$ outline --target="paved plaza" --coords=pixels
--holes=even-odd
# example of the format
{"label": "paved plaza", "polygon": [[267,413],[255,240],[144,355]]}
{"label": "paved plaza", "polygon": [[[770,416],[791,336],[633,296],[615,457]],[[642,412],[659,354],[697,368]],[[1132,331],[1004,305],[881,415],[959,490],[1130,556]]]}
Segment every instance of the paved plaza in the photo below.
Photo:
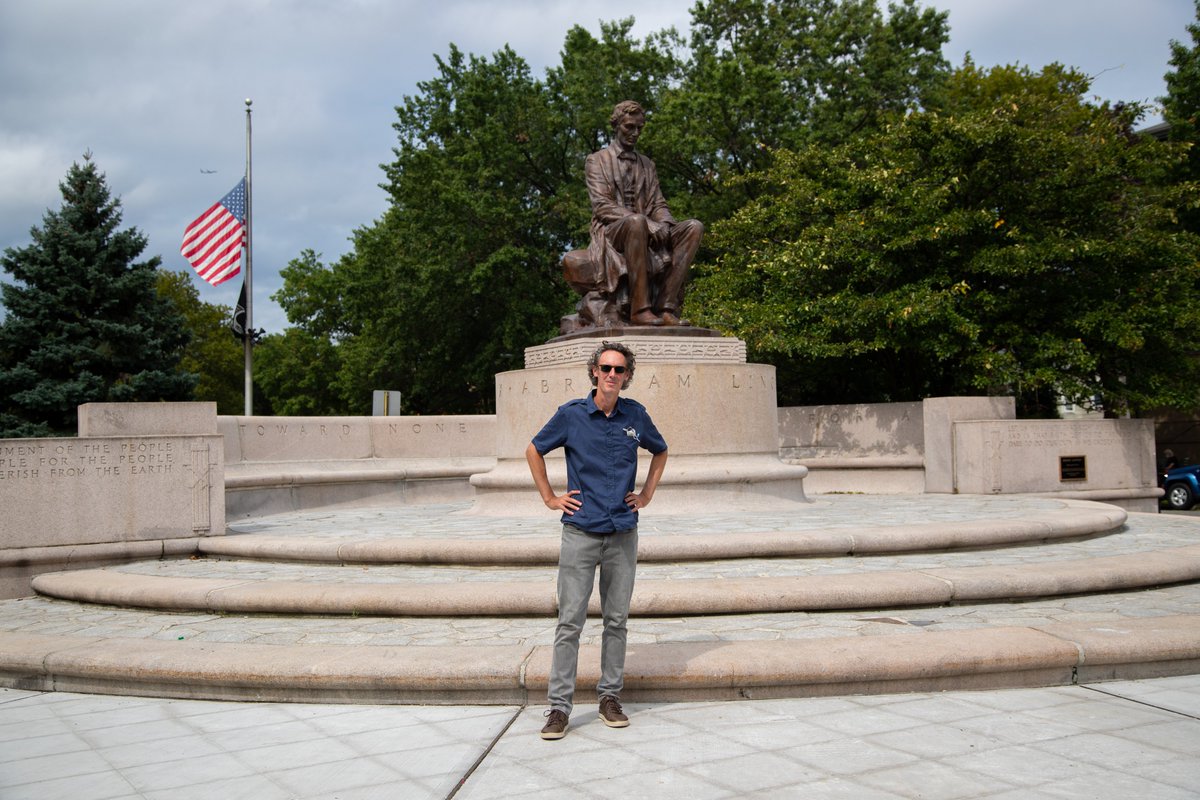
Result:
{"label": "paved plaza", "polygon": [[1200,796],[1200,676],[1038,689],[733,702],[628,705],[632,726],[617,731],[600,724],[591,705],[579,705],[565,740],[541,741],[542,707],[378,706],[227,703],[0,690],[0,796],[6,800],[207,799],[526,798],[848,798],[998,799],[1079,798],[1192,798]]}

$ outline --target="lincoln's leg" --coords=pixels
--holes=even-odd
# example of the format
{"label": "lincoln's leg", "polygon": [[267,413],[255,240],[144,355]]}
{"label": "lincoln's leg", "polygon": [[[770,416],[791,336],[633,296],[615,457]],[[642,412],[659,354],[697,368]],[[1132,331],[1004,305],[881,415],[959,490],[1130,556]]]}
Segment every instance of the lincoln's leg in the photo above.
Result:
{"label": "lincoln's leg", "polygon": [[703,235],[703,224],[697,220],[685,220],[672,225],[670,233],[672,255],[671,262],[666,273],[663,277],[659,295],[661,308],[657,309],[662,315],[666,324],[677,324],[682,307],[686,283]]}
{"label": "lincoln's leg", "polygon": [[649,266],[649,229],[646,217],[638,213],[623,218],[609,227],[610,240],[614,246],[626,258],[630,291],[630,319],[634,324],[645,325],[661,325],[661,320],[651,309],[651,302]]}

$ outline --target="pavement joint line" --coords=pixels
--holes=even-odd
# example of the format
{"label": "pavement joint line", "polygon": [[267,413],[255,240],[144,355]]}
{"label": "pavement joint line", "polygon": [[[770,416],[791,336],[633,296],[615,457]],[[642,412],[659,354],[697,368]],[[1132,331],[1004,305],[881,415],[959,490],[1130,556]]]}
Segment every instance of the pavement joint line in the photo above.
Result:
{"label": "pavement joint line", "polygon": [[28,701],[37,694],[24,697],[13,697],[9,699],[0,699],[0,705],[17,704]]}
{"label": "pavement joint line", "polygon": [[1200,715],[1192,714],[1176,709],[1169,708],[1145,701],[1129,697],[1099,688],[1091,684],[1079,684],[1080,688],[1094,692],[1127,702],[1158,710],[1178,716],[1186,718],[1200,721]]}
{"label": "pavement joint line", "polygon": [[464,786],[477,769],[490,755],[492,751],[526,709],[528,704],[521,704],[501,730],[491,740],[471,766],[456,783],[454,787],[446,796],[446,800],[451,800]]}

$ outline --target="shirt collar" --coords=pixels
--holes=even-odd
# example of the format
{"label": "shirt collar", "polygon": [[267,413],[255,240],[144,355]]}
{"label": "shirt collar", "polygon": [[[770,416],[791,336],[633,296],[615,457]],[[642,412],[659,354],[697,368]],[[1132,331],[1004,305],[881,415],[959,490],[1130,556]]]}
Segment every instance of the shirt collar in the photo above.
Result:
{"label": "shirt collar", "polygon": [[619,159],[626,160],[636,160],[637,156],[635,149],[628,149],[623,146],[619,139],[613,141],[613,146]]}
{"label": "shirt collar", "polygon": [[[595,401],[596,389],[592,388],[587,398],[587,406],[589,414],[598,413],[604,414]],[[624,398],[619,394],[613,410],[613,416],[621,411]]]}

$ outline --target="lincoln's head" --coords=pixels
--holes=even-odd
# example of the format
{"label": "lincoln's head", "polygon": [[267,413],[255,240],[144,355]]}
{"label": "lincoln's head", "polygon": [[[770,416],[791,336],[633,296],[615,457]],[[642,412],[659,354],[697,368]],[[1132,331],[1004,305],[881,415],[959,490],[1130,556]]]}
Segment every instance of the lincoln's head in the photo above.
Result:
{"label": "lincoln's head", "polygon": [[614,108],[609,120],[615,136],[624,148],[633,150],[645,124],[645,112],[641,105],[635,101],[628,100],[618,103]]}

